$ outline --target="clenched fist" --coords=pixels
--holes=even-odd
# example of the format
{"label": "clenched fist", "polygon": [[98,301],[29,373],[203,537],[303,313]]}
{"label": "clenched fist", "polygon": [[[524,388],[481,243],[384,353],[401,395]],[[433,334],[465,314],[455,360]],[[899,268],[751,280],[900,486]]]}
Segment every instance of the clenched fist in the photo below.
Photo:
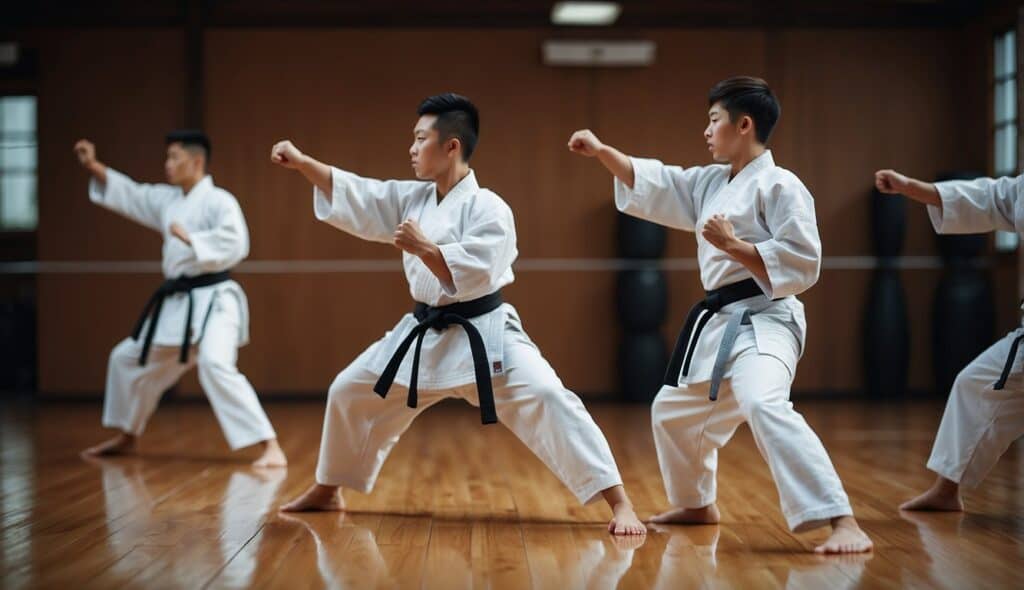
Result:
{"label": "clenched fist", "polygon": [[602,143],[595,134],[588,129],[575,131],[570,138],[568,143],[568,147],[570,151],[589,157],[595,157],[603,146],[604,147]]}
{"label": "clenched fist", "polygon": [[88,140],[84,139],[80,139],[74,146],[74,152],[78,158],[81,165],[87,169],[96,162],[96,152],[94,144]]}
{"label": "clenched fist", "polygon": [[177,222],[172,222],[169,227],[169,230],[172,235],[188,245],[191,245],[191,241],[188,233],[184,226]]}
{"label": "clenched fist", "polygon": [[910,186],[910,179],[904,175],[892,170],[880,170],[875,173],[875,186],[880,192],[890,194],[905,194]]}
{"label": "clenched fist", "polygon": [[433,251],[437,246],[429,240],[423,232],[418,223],[410,219],[399,224],[393,236],[393,242],[396,247],[404,251],[417,256],[423,256]]}
{"label": "clenched fist", "polygon": [[707,241],[720,250],[726,251],[736,240],[733,224],[723,215],[717,214],[711,217],[705,224],[702,230],[702,235]]}
{"label": "clenched fist", "polygon": [[294,169],[299,166],[304,155],[290,140],[284,140],[276,143],[272,148],[270,158],[272,162],[289,169]]}

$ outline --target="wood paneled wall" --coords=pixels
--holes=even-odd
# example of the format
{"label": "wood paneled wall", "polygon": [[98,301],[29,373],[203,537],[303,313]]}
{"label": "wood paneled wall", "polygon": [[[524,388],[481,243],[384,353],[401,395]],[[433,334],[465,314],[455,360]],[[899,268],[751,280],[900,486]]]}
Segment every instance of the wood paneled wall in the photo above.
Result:
{"label": "wood paneled wall", "polygon": [[[871,256],[869,221],[871,173],[888,165],[927,178],[949,169],[987,169],[986,46],[958,30],[649,30],[636,33],[658,43],[657,64],[643,69],[555,69],[540,64],[540,43],[551,35],[546,30],[282,30],[214,29],[206,32],[204,121],[214,143],[211,171],[217,183],[237,195],[249,220],[253,260],[398,259],[391,247],[357,241],[313,220],[309,184],[267,161],[272,142],[285,137],[321,159],[372,177],[408,177],[407,151],[419,99],[448,89],[471,96],[482,112],[481,142],[473,162],[481,183],[502,195],[517,214],[521,257],[583,259],[615,256],[615,217],[610,178],[598,164],[569,154],[564,145],[571,131],[586,126],[629,153],[685,164],[705,164],[706,91],[721,78],[740,73],[765,76],[780,96],[784,112],[772,144],[777,163],[799,174],[815,196],[826,256]],[[74,138],[92,137],[104,161],[139,179],[160,180],[164,132],[182,123],[184,108],[184,48],[180,31],[26,32],[26,41],[40,47],[41,213],[38,250],[43,260],[155,260],[159,255],[159,237],[88,203],[85,176],[70,153]],[[388,328],[410,304],[402,276],[398,273],[240,274],[252,307],[252,344],[240,354],[240,366],[261,393],[322,392],[341,368]],[[108,351],[126,333],[157,276],[64,274],[39,277],[40,385],[44,393],[94,393],[102,389]],[[569,387],[583,393],[609,393],[615,389],[616,328],[613,272],[521,272],[509,292],[531,334]],[[794,387],[806,391],[857,390],[860,386],[860,329],[870,272],[827,269],[818,285],[804,296],[810,325],[809,346]],[[930,388],[930,303],[938,272],[908,270],[903,274],[912,304],[911,387]],[[665,337],[671,341],[686,310],[701,290],[697,273],[679,271],[670,275],[672,302]],[[910,208],[905,254],[933,255],[935,242],[923,209]],[[688,258],[696,253],[692,235],[672,232],[667,256]],[[1012,293],[1003,291],[1001,326],[1013,324]],[[995,273],[1000,285],[1013,287],[1012,261]],[[186,380],[184,390],[196,392],[195,380]]]}

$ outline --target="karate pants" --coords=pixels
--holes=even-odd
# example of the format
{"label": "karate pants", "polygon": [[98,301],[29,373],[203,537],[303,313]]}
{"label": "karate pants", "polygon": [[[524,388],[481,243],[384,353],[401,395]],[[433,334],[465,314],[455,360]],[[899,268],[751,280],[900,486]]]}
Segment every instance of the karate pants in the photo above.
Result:
{"label": "karate pants", "polygon": [[656,397],[652,409],[654,440],[669,502],[676,507],[699,508],[716,502],[717,451],[726,444],[741,423],[747,422],[760,452],[768,464],[779,494],[783,513],[789,527],[795,531],[804,531],[828,524],[832,518],[853,514],[848,498],[826,451],[817,436],[789,400],[792,377],[786,365],[775,357],[758,352],[752,327],[744,326],[737,338],[731,378],[723,380],[717,401],[708,400],[708,383],[676,387],[664,386]]}
{"label": "karate pants", "polygon": [[[584,504],[597,500],[601,491],[623,483],[606,439],[577,396],[565,387],[535,345],[522,332],[506,328],[504,347],[506,374],[492,378],[497,416],[562,482]],[[372,390],[378,376],[364,367],[365,353],[336,377],[329,390],[316,477],[318,484],[340,486],[365,493],[370,492],[389,453],[416,416],[434,404],[446,398],[463,398],[475,407],[478,403],[475,383],[446,390],[419,390],[418,408],[406,406],[408,389],[395,383],[384,400]]]}
{"label": "karate pants", "polygon": [[952,387],[927,467],[941,476],[969,488],[977,486],[994,466],[1000,457],[1014,441],[1024,435],[1024,376],[1021,372],[1020,348],[1009,378],[1003,390],[994,390],[993,385],[999,379],[1014,339],[1024,333],[1024,329],[1018,328],[988,348],[959,373]]}
{"label": "karate pants", "polygon": [[239,311],[235,297],[225,296],[216,299],[201,341],[190,350],[188,363],[179,363],[180,348],[176,346],[152,346],[145,366],[138,365],[143,341],[126,338],[112,350],[109,359],[102,425],[135,435],[142,434],[163,393],[177,382],[185,372],[197,365],[199,380],[231,449],[235,450],[277,437],[251,385],[236,367],[237,356]]}

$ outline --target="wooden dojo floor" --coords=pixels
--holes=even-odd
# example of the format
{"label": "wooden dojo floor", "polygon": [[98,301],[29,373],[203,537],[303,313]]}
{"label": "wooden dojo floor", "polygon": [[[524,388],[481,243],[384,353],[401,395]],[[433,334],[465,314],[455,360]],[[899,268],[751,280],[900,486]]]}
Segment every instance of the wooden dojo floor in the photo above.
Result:
{"label": "wooden dojo floor", "polygon": [[[610,512],[601,504],[582,508],[546,469],[502,426],[482,427],[475,409],[455,402],[428,410],[399,443],[371,496],[346,493],[351,513],[283,516],[275,508],[310,484],[318,450],[323,404],[312,402],[269,403],[267,408],[292,463],[288,469],[258,474],[247,466],[253,452],[230,453],[206,403],[167,403],[158,410],[136,457],[85,462],[77,451],[107,435],[99,426],[100,403],[0,403],[0,587],[9,588],[502,588],[901,588],[1024,588],[1024,448],[1016,443],[979,490],[967,495],[968,514],[900,514],[895,506],[932,481],[924,466],[942,406],[932,402],[803,401],[796,403],[828,447],[863,526],[876,542],[876,552],[866,556],[823,558],[806,553],[826,531],[794,536],[782,524],[774,485],[745,426],[721,455],[719,484],[723,523],[719,526],[656,528],[643,541],[613,539],[604,530]],[[590,409],[611,442],[627,486],[642,518],[667,507],[645,407],[596,404]]]}

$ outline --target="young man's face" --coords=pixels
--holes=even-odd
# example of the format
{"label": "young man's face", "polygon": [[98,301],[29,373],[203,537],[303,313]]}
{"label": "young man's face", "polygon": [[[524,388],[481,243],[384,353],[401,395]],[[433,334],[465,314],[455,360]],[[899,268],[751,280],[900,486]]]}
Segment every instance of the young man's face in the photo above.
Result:
{"label": "young man's face", "polygon": [[[714,161],[719,162],[727,162],[740,152],[744,144],[750,134],[741,131],[741,124],[732,122],[728,111],[720,103],[716,103],[709,108],[709,123],[704,132],[708,147]],[[741,121],[749,121],[749,117],[741,117]],[[750,125],[752,130],[752,121],[745,124]]]}
{"label": "young man's face", "polygon": [[436,115],[428,114],[420,117],[414,128],[414,138],[409,150],[412,167],[417,178],[423,180],[427,180],[437,178],[445,173],[460,156],[455,141],[443,141],[434,125],[437,119]]}
{"label": "young man's face", "polygon": [[204,173],[204,158],[199,150],[194,151],[186,149],[179,141],[168,145],[165,163],[165,172],[168,182],[173,185],[182,186],[191,180]]}

